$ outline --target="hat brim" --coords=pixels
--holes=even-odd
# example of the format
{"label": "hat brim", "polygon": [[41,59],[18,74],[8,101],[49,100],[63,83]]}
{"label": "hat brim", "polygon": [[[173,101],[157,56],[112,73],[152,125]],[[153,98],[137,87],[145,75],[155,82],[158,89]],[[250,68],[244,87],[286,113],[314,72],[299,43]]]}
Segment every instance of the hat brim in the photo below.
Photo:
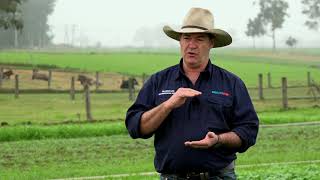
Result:
{"label": "hat brim", "polygon": [[194,28],[186,28],[179,30],[175,30],[168,26],[164,26],[163,29],[164,33],[169,37],[178,41],[180,41],[180,38],[181,34],[186,33],[203,33],[212,34],[214,37],[214,46],[213,48],[221,47],[229,45],[232,43],[232,38],[227,32],[220,29],[200,30],[202,29]]}

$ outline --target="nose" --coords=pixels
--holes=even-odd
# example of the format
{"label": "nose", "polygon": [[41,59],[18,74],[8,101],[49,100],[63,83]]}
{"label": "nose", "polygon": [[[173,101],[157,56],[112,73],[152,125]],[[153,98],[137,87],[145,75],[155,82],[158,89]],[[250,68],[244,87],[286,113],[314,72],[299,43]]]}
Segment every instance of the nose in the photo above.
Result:
{"label": "nose", "polygon": [[191,39],[188,44],[188,47],[193,49],[197,48],[197,41],[196,43],[195,39]]}

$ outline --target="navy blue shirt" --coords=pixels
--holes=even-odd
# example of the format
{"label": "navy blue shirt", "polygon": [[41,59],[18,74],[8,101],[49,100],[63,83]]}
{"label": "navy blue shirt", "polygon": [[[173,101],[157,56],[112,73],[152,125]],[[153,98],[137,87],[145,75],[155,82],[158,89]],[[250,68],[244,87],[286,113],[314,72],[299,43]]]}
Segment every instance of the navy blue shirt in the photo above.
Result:
{"label": "navy blue shirt", "polygon": [[[235,75],[219,67],[212,64],[210,60],[204,71],[201,73],[194,86],[186,76],[183,70],[181,59],[180,64],[170,67],[151,76],[140,91],[135,103],[128,110],[125,123],[129,133],[132,138],[150,138],[154,133],[154,144],[156,152],[154,162],[156,170],[160,173],[179,173],[199,171],[216,171],[225,167],[236,159],[236,152],[244,152],[251,146],[255,144],[258,131],[258,127],[259,121],[246,88],[244,83]],[[184,105],[173,110],[167,117],[156,131],[147,135],[140,134],[140,120],[143,113],[159,105],[170,98],[175,91],[181,87],[191,88],[203,93],[199,96],[187,99]],[[200,140],[204,138],[209,130],[217,134],[233,131],[242,139],[242,146],[236,149],[232,149],[221,146],[217,148],[199,149],[184,146],[184,141]]]}

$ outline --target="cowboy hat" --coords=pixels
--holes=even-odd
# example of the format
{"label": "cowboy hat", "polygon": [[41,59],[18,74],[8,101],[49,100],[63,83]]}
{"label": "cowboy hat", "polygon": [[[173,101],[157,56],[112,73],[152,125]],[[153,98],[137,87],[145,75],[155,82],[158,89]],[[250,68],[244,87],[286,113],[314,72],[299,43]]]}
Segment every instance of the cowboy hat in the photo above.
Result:
{"label": "cowboy hat", "polygon": [[232,43],[232,38],[226,31],[219,29],[215,29],[214,26],[214,21],[213,16],[209,10],[200,8],[191,8],[185,17],[185,18],[181,27],[179,30],[174,30],[170,27],[169,26],[165,26],[164,25],[163,30],[167,36],[176,40],[180,41],[180,35],[183,33],[205,33],[213,35],[214,43],[214,48],[226,46]]}

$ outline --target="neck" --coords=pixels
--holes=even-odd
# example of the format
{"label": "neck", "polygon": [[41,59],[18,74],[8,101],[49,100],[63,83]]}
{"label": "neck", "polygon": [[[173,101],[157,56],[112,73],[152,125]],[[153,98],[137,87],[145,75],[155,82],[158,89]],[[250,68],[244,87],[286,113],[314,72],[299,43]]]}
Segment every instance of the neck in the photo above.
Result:
{"label": "neck", "polygon": [[205,69],[208,62],[207,60],[207,62],[202,64],[198,67],[192,67],[188,66],[184,61],[183,63],[183,67],[185,74],[190,80],[193,84],[194,86],[201,72]]}
{"label": "neck", "polygon": [[191,66],[187,64],[183,61],[183,69],[186,74],[192,73],[191,74],[197,73],[200,74],[205,69],[207,65],[209,60],[205,61],[207,62],[201,64],[198,66]]}

